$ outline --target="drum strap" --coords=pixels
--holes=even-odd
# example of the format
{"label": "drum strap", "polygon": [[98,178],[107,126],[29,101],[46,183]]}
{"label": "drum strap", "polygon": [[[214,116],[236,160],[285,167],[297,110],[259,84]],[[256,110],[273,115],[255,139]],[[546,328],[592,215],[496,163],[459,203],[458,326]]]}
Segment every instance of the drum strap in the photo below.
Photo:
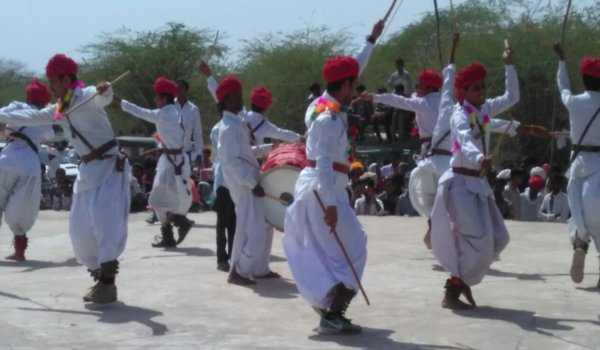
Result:
{"label": "drum strap", "polygon": [[[265,119],[261,119],[263,120],[255,127],[250,129],[250,133],[251,139],[253,143],[256,143],[256,140],[255,135],[254,135],[257,130],[261,128],[266,121]],[[249,126],[251,125],[249,124],[248,124]]]}

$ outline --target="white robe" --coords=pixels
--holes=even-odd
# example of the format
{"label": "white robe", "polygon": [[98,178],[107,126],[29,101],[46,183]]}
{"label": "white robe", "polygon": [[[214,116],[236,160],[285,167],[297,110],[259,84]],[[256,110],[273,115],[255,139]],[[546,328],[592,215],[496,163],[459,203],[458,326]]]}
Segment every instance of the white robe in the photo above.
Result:
{"label": "white robe", "polygon": [[266,231],[263,200],[253,195],[252,190],[258,184],[259,174],[259,166],[251,146],[249,131],[241,116],[225,111],[219,124],[218,135],[218,146],[217,151],[226,186],[229,190],[236,209],[236,232],[232,250],[231,263],[236,272],[246,278],[263,275],[264,262],[270,254],[270,245],[265,235]]}
{"label": "white robe", "polygon": [[182,106],[176,98],[174,105],[182,117],[182,124],[184,129],[185,135],[183,146],[183,152],[189,155],[191,162],[194,162],[198,155],[202,155],[204,145],[203,136],[201,116],[198,107],[192,102],[188,101]]}
{"label": "white robe", "polygon": [[[437,259],[449,274],[460,278],[468,285],[474,285],[480,282],[494,259],[508,244],[509,236],[501,215],[494,201],[492,191],[486,179],[456,174],[450,169],[441,176],[432,213],[432,248]],[[481,131],[476,124],[471,130],[470,119],[464,108],[455,108],[451,120],[452,140],[456,147],[451,160],[452,167],[461,167],[476,170],[480,169],[479,163],[489,149],[490,132],[484,133],[485,149],[480,136]],[[489,100],[478,110],[471,106],[476,112],[476,117],[480,124],[484,126],[484,114],[490,117],[490,131],[503,133],[510,122],[493,117],[505,111],[519,100],[519,90],[516,72],[512,66],[506,66],[506,91],[504,95]],[[514,135],[519,123],[514,121],[508,134]],[[464,106],[470,106],[468,102],[464,100]]]}
{"label": "white robe", "polygon": [[[336,229],[339,236],[359,277],[362,278],[367,256],[367,236],[350,205],[345,187],[349,180],[347,174],[334,171],[332,162],[346,164],[349,147],[347,136],[347,116],[342,112],[332,114],[325,110],[315,121],[310,123],[306,148],[307,159],[316,160],[316,168],[303,168],[296,183],[294,203],[287,209],[284,227],[283,245],[291,272],[301,295],[313,306],[324,309],[329,306],[328,294],[331,288],[339,283],[343,283],[346,287],[358,291],[358,285],[347,262],[342,253],[341,249],[323,219],[324,214],[313,191],[317,190],[325,207],[336,206],[338,218]],[[335,101],[326,91],[322,97],[330,101]]]}
{"label": "white robe", "polygon": [[[116,171],[116,157],[122,157],[117,148],[114,147],[105,154],[110,156],[104,159],[80,164],[79,173],[74,186],[74,194],[70,214],[70,234],[75,254],[79,262],[94,270],[99,268],[101,263],[118,259],[125,247],[127,236],[127,220],[129,212],[130,194],[128,179],[130,170],[127,160],[123,171]],[[110,87],[104,94],[95,96],[91,101],[72,113],[69,118],[72,124],[94,147],[98,147],[114,138],[112,127],[104,109],[112,100],[113,93]],[[40,110],[21,110],[8,113],[0,111],[0,122],[19,124],[24,126],[33,125],[47,125],[55,123],[59,124],[71,138],[70,142],[79,156],[88,154],[90,150],[81,138],[72,136],[67,118],[63,116],[58,120],[54,119],[56,105],[52,105]],[[75,106],[96,93],[96,88],[92,86],[81,89],[75,89],[71,106]]]}
{"label": "white robe", "polygon": [[[149,197],[149,203],[155,211],[159,220],[163,224],[170,222],[167,213],[183,215],[187,214],[192,202],[191,192],[189,188],[190,174],[189,157],[183,153],[176,155],[162,154],[159,159],[151,193]],[[184,143],[184,132],[181,114],[173,104],[166,105],[159,109],[152,110],[139,107],[123,99],[121,105],[122,110],[144,120],[155,124],[163,146],[168,150],[183,149]],[[180,175],[175,174],[175,166],[182,164],[182,171]]]}
{"label": "white robe", "polygon": [[[562,222],[567,223],[570,213],[568,202],[568,196],[564,192],[560,192],[556,195],[551,194],[553,193],[549,193],[544,197],[539,213],[539,217],[541,221],[550,222]],[[554,196],[552,208],[550,205],[550,200]]]}
{"label": "white robe", "polygon": [[[411,171],[408,188],[410,201],[417,212],[422,216],[430,218],[440,177],[449,168],[450,156],[437,154],[423,158],[418,162],[416,168]],[[451,147],[450,124],[450,120],[455,108],[454,95],[455,64],[449,64],[443,71],[444,82],[443,83],[441,97],[433,98],[434,101],[439,100],[438,106],[439,114],[435,119],[435,126],[431,132],[432,141],[430,145],[433,148],[450,151]],[[430,115],[423,124],[429,123],[434,119]],[[422,108],[429,111],[429,114],[433,113],[433,109],[422,107]]]}
{"label": "white robe", "polygon": [[[41,197],[41,176],[40,161],[37,153],[25,142],[17,139],[9,142],[0,152],[0,219],[4,213],[6,222],[14,235],[25,235],[31,228],[35,222],[39,209]],[[51,138],[53,134],[52,127],[48,125],[21,127],[17,125],[6,125],[5,135],[17,131],[27,136],[38,149],[42,141]],[[13,102],[7,106],[0,109],[0,111],[8,112],[16,110],[29,109],[37,110],[37,108],[26,103],[18,102]]]}
{"label": "white robe", "polygon": [[520,194],[519,198],[520,204],[519,203],[520,213],[520,220],[525,221],[534,222],[539,221],[539,212],[544,198],[543,194],[539,193],[536,198],[532,200],[529,193],[529,187],[524,192]]}
{"label": "white robe", "polygon": [[[600,153],[579,152],[576,158],[571,165],[569,173],[569,181],[567,190],[571,215],[569,222],[569,235],[572,242],[577,238],[588,243],[592,237],[597,249],[600,253],[600,216],[597,209],[600,205]],[[600,92],[588,91],[578,95],[572,95],[565,61],[560,61],[557,76],[558,86],[562,101],[569,113],[570,125],[570,137],[574,144],[578,143],[584,129],[600,105]],[[600,115],[591,125],[581,145],[600,146]]]}

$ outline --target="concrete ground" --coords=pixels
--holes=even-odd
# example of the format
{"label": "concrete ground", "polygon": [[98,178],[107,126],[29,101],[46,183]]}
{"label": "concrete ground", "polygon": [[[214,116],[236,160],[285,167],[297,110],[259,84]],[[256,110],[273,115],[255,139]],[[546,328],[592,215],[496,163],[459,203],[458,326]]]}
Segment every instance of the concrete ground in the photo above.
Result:
{"label": "concrete ground", "polygon": [[[298,294],[282,251],[280,235],[276,236],[273,248],[272,269],[283,274],[282,280],[261,281],[251,288],[227,285],[225,273],[216,270],[214,213],[191,214],[196,226],[181,247],[173,250],[154,249],[149,246],[160,228],[144,223],[145,213],[130,216],[128,245],[121,259],[121,271],[118,276],[119,302],[106,306],[85,305],[80,298],[93,283],[85,269],[74,260],[68,234],[68,213],[43,211],[30,235],[30,246],[27,252],[28,261],[22,263],[0,260],[0,349],[129,349],[152,348],[191,349],[583,349],[600,349],[600,292],[595,286],[598,279],[598,262],[593,247],[587,259],[586,277],[581,285],[573,285],[568,274],[571,254],[564,224],[541,224],[506,222],[513,240],[481,284],[472,288],[479,307],[474,311],[454,312],[439,307],[446,275],[421,241],[426,222],[421,218],[386,217],[382,218],[361,217],[369,236],[369,257],[363,283],[373,305],[368,306],[360,296],[355,299],[347,315],[365,328],[363,334],[356,336],[324,336],[314,333],[319,318]],[[4,224],[0,238],[0,252],[4,258],[11,251],[9,230]]]}

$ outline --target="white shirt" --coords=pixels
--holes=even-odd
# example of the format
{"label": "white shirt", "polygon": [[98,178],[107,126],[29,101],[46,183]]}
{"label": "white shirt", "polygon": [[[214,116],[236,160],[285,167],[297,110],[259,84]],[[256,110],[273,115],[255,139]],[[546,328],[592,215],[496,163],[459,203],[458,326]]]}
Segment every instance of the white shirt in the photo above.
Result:
{"label": "white shirt", "polygon": [[[481,168],[479,163],[484,156],[484,153],[489,155],[490,132],[504,132],[510,123],[508,120],[499,119],[493,118],[508,109],[518,102],[519,98],[519,87],[516,72],[512,65],[505,66],[506,82],[506,90],[503,95],[495,98],[489,99],[482,105],[480,110],[478,110],[465,100],[461,108],[455,108],[452,115],[451,120],[452,139],[460,149],[454,152],[450,162],[452,167],[461,167],[478,170]],[[482,130],[475,124],[471,129],[470,117],[466,110],[468,107],[472,108],[476,114],[476,118],[480,125],[484,128],[484,115],[490,117],[489,126],[489,132],[485,132],[483,138],[485,141],[485,150],[481,135]],[[521,124],[514,120],[508,133],[513,137],[516,133],[516,129]]]}
{"label": "white shirt", "polygon": [[297,141],[300,139],[300,135],[295,132],[277,127],[261,114],[253,111],[245,113],[245,121],[249,124],[250,130],[254,130],[253,134],[254,136],[256,145],[261,145],[265,144],[264,139],[268,138],[285,141]]}
{"label": "white shirt", "polygon": [[367,203],[365,196],[361,196],[361,198],[358,198],[355,203],[354,210],[356,215],[380,216],[383,216],[384,214],[383,202],[379,198],[374,198],[371,202]]}
{"label": "white shirt", "polygon": [[161,141],[161,145],[168,149],[182,149],[184,145],[184,129],[182,125],[182,116],[175,106],[172,104],[168,104],[158,109],[150,109],[142,108],[125,100],[121,100],[121,106],[122,110],[136,117],[155,124]]}
{"label": "white shirt", "polygon": [[440,109],[440,104],[441,96],[439,92],[432,92],[423,97],[419,97],[415,96],[410,98],[390,93],[374,95],[373,103],[381,103],[399,109],[411,111],[416,113],[416,119],[419,131],[420,138],[431,137],[437,122]]}
{"label": "white shirt", "polygon": [[251,146],[249,132],[246,123],[242,120],[243,116],[236,115],[228,111],[224,111],[222,119],[218,124],[218,141],[217,152],[226,187],[229,189],[232,199],[236,202],[244,194],[249,192],[258,184],[259,176],[259,166]]}
{"label": "white shirt", "polygon": [[204,144],[203,140],[201,116],[198,107],[190,101],[188,101],[182,106],[176,98],[174,106],[175,106],[177,110],[182,116],[183,127],[185,132],[184,146],[183,149],[185,153],[189,153],[192,161],[196,159],[198,155],[202,154]]}
{"label": "white shirt", "polygon": [[218,148],[218,143],[219,129],[220,121],[213,126],[210,134],[211,144],[212,147],[215,151],[215,157],[213,165],[214,180],[213,189],[215,193],[217,189],[221,186],[225,186],[224,181],[222,170],[220,164]]}
{"label": "white shirt", "polygon": [[[39,157],[28,144],[21,140],[17,139],[8,143],[0,153],[0,170],[21,176],[41,176],[41,167]],[[17,131],[27,136],[38,149],[43,141],[52,137],[54,133],[50,125],[46,125],[25,127],[21,130],[22,126],[15,124],[10,124],[6,126],[5,133],[7,136],[11,133]],[[17,110],[26,110],[28,109],[37,110],[37,107],[21,102],[10,102],[8,106],[0,108],[0,112],[9,112]]]}
{"label": "white shirt", "polygon": [[[104,108],[111,103],[113,96],[112,88],[109,88],[104,94],[95,96],[90,102],[83,105],[71,114],[69,118],[74,128],[78,130],[95,149],[115,138],[113,130]],[[79,157],[88,154],[91,149],[78,137],[72,136],[67,118],[63,116],[57,121],[54,117],[56,106],[55,104],[40,110],[21,110],[8,113],[0,112],[0,122],[20,124],[24,126],[45,125],[56,123],[62,126],[66,134],[71,137],[70,141]],[[116,162],[114,157],[109,157],[104,159],[80,164],[79,174],[74,185],[74,193],[81,193],[100,186],[115,170]],[[96,93],[95,85],[79,89],[75,89],[71,103],[72,108]],[[106,153],[107,155],[120,156],[118,149],[115,147]]]}
{"label": "white shirt", "polygon": [[[302,170],[296,184],[295,193],[295,198],[301,199],[312,194],[312,190],[317,190],[325,206],[335,206],[337,202],[346,203],[350,202],[345,187],[349,181],[348,175],[333,170],[333,162],[348,164],[348,152],[350,148],[347,136],[347,115],[343,111],[335,112],[325,109],[310,125],[306,146],[306,153],[307,159],[316,161],[316,168],[307,167]],[[339,103],[325,91],[322,97],[328,101]]]}
{"label": "white shirt", "polygon": [[459,104],[454,101],[454,81],[456,72],[456,68],[454,64],[449,64],[443,71],[443,78],[444,80],[440,99],[439,116],[433,131],[431,145],[436,148],[449,151],[452,147],[452,138],[450,134],[450,121],[455,109],[460,108]]}
{"label": "white shirt", "polygon": [[539,221],[539,214],[543,199],[543,195],[538,193],[537,197],[533,200],[530,198],[529,191],[526,191],[520,194],[520,212],[521,210],[520,220],[525,221]]}
{"label": "white shirt", "polygon": [[[373,44],[368,41],[365,41],[361,48],[352,57],[358,62],[359,66],[359,77],[367,66],[373,47]],[[308,130],[312,121],[314,106],[319,99],[315,98],[309,105],[305,114],[305,124]]]}
{"label": "white shirt", "polygon": [[[570,210],[568,202],[568,196],[564,192],[560,192],[555,196],[551,193],[546,194],[543,200],[539,213],[539,217],[541,221],[552,222],[562,222],[564,223],[568,221]],[[550,202],[552,197],[554,197],[552,208],[550,206]],[[558,217],[555,216],[558,214]]]}
{"label": "white shirt", "polygon": [[[562,101],[569,113],[570,127],[570,136],[573,144],[577,144],[586,126],[600,106],[600,92],[588,91],[578,95],[573,95],[570,89],[570,83],[565,61],[560,61],[557,76],[558,87],[560,92]],[[570,177],[586,177],[596,172],[600,171],[600,153],[580,152],[571,165],[570,172]],[[600,114],[590,127],[581,145],[600,146]]]}
{"label": "white shirt", "polygon": [[404,94],[409,97],[413,91],[412,80],[409,73],[405,68],[402,72],[400,75],[397,70],[393,73],[392,73],[388,79],[387,84],[389,88],[393,89],[397,86],[401,84],[404,88]]}

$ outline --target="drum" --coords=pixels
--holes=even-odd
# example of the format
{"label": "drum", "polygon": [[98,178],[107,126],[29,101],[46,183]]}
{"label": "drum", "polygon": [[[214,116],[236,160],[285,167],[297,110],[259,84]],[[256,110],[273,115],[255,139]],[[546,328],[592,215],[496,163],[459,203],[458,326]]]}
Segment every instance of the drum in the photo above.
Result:
{"label": "drum", "polygon": [[266,194],[264,198],[265,218],[267,222],[271,224],[278,230],[283,232],[284,223],[287,206],[293,202],[293,196],[296,182],[302,169],[306,166],[305,145],[296,143],[286,143],[278,146],[269,153],[262,167],[262,171],[260,183]]}

